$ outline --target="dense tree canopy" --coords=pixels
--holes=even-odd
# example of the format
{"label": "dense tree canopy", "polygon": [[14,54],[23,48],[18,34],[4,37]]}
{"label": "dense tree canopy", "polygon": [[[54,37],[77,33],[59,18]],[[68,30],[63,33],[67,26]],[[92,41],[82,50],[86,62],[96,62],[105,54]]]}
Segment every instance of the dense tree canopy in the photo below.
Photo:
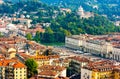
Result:
{"label": "dense tree canopy", "polygon": [[30,76],[32,76],[36,74],[37,74],[37,69],[38,65],[36,61],[33,59],[27,59],[25,62],[26,67],[27,65],[28,71],[28,76],[32,75]]}
{"label": "dense tree canopy", "polygon": [[[21,9],[23,10],[19,12],[19,14],[30,15],[30,19],[34,20],[33,21],[32,23],[34,24],[39,23],[49,23],[51,24],[50,27],[48,27],[44,26],[45,30],[45,33],[36,32],[36,35],[33,37],[29,32],[26,36],[27,39],[30,40],[35,40],[36,42],[49,43],[53,43],[58,42],[60,43],[65,41],[65,36],[68,36],[78,34],[85,34],[85,33],[97,35],[97,34],[101,35],[102,34],[107,34],[111,32],[120,32],[120,27],[115,27],[113,23],[107,18],[99,15],[95,13],[95,16],[93,17],[87,18],[89,19],[84,18],[80,18],[80,16],[78,16],[76,11],[72,11],[71,13],[63,12],[61,12],[59,7],[49,6],[40,2],[32,1],[34,2],[22,2],[10,5],[10,2],[8,5],[8,3],[0,5],[1,6],[0,11],[1,14],[5,13],[10,14],[11,14],[20,10]],[[87,0],[82,0],[77,2],[81,4],[81,2],[86,1]],[[84,8],[90,9],[83,5]],[[24,13],[25,10],[28,13]],[[39,18],[35,18],[36,15]],[[68,0],[64,0],[66,1],[70,2]],[[71,3],[72,1],[70,0],[70,1]],[[89,3],[90,0],[88,0]],[[17,16],[15,17],[20,17],[18,16]],[[11,10],[6,10],[9,9]],[[13,12],[10,11],[12,10]],[[91,0],[93,1],[95,0]],[[79,6],[78,4],[77,6]]]}
{"label": "dense tree canopy", "polygon": [[120,0],[41,0],[42,2],[56,6],[64,7],[65,8],[69,8],[73,10],[77,10],[78,8],[78,7],[82,6],[85,10],[86,11],[91,11],[99,14],[103,14],[107,15],[110,20],[114,20],[119,19],[119,18],[114,19],[116,18],[113,16],[120,16]]}

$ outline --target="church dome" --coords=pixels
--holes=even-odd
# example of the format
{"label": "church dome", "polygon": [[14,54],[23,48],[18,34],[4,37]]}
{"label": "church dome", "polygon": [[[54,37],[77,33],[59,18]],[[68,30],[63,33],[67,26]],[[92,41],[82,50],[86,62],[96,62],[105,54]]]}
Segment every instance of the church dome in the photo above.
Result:
{"label": "church dome", "polygon": [[16,30],[17,29],[15,25],[13,24],[8,24],[6,28],[6,29],[11,30]]}
{"label": "church dome", "polygon": [[11,47],[8,51],[8,53],[15,52],[16,52],[16,49],[12,48]]}

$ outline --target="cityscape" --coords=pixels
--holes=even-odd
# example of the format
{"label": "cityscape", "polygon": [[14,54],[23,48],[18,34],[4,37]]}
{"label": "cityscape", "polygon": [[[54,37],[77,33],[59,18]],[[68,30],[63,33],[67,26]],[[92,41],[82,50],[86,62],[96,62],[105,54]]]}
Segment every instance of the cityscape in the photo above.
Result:
{"label": "cityscape", "polygon": [[120,0],[113,1],[111,0],[106,1],[106,0],[76,0],[71,1],[63,0],[55,0],[57,1],[52,0],[46,1],[48,0],[0,0],[0,79],[120,79]]}

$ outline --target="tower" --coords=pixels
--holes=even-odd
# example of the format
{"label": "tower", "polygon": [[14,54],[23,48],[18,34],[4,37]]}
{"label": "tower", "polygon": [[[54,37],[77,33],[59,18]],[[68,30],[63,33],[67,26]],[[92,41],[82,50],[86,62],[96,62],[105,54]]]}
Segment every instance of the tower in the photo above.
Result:
{"label": "tower", "polygon": [[84,15],[84,11],[81,5],[78,9],[78,15],[83,16]]}

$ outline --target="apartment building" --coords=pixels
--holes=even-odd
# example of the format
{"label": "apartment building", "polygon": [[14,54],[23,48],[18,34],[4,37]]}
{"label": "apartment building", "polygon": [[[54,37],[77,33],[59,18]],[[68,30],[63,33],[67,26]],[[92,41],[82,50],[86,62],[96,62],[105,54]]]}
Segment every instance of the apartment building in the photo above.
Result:
{"label": "apartment building", "polygon": [[22,53],[17,53],[16,55],[19,60],[24,63],[25,63],[26,60],[30,58],[34,58],[33,59],[37,61],[35,62],[37,62],[39,67],[45,65],[51,65],[53,61],[59,59],[59,56],[57,55],[51,55],[47,56],[39,55],[40,56],[34,55],[29,55],[25,53],[24,53],[20,52]]}
{"label": "apartment building", "polygon": [[81,68],[86,65],[90,62],[87,58],[76,56],[75,57],[71,57],[71,61],[69,65],[69,67],[71,70],[71,74],[80,73],[81,73]]}
{"label": "apartment building", "polygon": [[120,66],[116,66],[114,69],[114,79],[120,79]]}
{"label": "apartment building", "polygon": [[51,64],[55,66],[58,66],[69,67],[70,60],[66,58],[65,59],[61,59],[53,60]]}
{"label": "apartment building", "polygon": [[101,60],[103,61],[94,62],[90,63],[82,68],[81,69],[81,79],[114,79],[114,74],[113,69],[114,71],[114,65],[112,61],[106,60]]}
{"label": "apartment building", "polygon": [[3,59],[5,60],[1,60],[0,63],[0,78],[3,79],[26,79],[27,77],[27,67],[25,65],[18,61],[13,59]]}

